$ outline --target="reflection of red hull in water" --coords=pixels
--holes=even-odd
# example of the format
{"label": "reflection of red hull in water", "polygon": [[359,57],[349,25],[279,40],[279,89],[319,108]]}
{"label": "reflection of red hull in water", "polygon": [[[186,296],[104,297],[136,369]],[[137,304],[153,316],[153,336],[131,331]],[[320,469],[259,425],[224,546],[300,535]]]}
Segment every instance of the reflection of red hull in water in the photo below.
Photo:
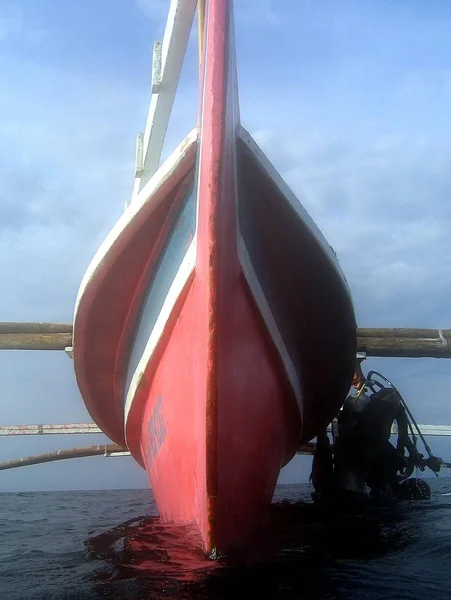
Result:
{"label": "reflection of red hull in water", "polygon": [[134,458],[147,470],[162,519],[170,521],[195,521],[207,552],[227,549],[265,519],[281,467],[292,458],[298,445],[314,437],[317,429],[329,422],[345,397],[352,376],[355,352],[355,321],[347,287],[334,255],[313,222],[239,122],[232,13],[229,0],[217,0],[207,5],[202,99],[199,125],[145,186],[98,251],[80,288],[74,325],[74,355],[76,375],[84,401],[95,421],[116,443],[127,443]]}

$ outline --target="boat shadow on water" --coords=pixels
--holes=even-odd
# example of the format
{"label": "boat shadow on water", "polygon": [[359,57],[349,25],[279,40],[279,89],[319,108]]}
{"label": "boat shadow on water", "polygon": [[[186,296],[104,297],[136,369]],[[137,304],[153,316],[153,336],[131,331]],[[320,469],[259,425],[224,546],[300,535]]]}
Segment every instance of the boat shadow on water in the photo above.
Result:
{"label": "boat shadow on water", "polygon": [[309,503],[285,501],[272,505],[271,516],[265,528],[255,535],[250,546],[214,561],[208,560],[199,549],[198,533],[189,525],[163,525],[157,517],[130,520],[114,529],[86,540],[88,559],[102,562],[101,568],[96,567],[89,579],[99,598],[201,598],[217,599],[249,597],[294,598],[346,598],[338,591],[343,584],[343,566],[356,563],[365,564],[371,561],[399,554],[416,544],[421,536],[421,512],[414,517],[411,511],[426,509],[425,503],[370,507],[350,511],[326,510]]}

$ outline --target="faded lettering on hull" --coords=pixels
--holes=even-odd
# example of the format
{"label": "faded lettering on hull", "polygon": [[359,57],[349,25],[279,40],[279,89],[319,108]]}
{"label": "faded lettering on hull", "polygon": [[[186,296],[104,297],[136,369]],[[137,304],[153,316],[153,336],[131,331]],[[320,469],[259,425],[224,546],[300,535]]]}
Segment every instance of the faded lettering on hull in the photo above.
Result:
{"label": "faded lettering on hull", "polygon": [[151,466],[158,453],[160,448],[163,443],[166,436],[166,429],[163,416],[162,407],[162,398],[159,396],[148,424],[148,434],[149,438],[148,455],[149,466]]}

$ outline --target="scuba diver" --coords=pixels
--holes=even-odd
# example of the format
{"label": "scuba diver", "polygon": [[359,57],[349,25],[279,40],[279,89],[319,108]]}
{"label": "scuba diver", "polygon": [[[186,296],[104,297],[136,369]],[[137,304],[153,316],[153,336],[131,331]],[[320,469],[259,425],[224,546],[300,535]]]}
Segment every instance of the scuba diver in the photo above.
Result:
{"label": "scuba diver", "polygon": [[[311,478],[315,491],[312,496],[315,501],[330,500],[335,501],[340,500],[358,502],[369,500],[414,499],[429,499],[430,491],[428,484],[422,480],[409,479],[415,467],[423,470],[427,466],[437,474],[443,462],[432,454],[401,395],[391,382],[378,372],[371,371],[366,378],[361,369],[362,359],[358,360],[352,384],[357,392],[346,399],[335,423],[333,448],[326,430],[318,434],[312,469]],[[426,460],[417,449],[413,426],[415,426],[429,456]],[[390,441],[393,424],[397,425],[398,439],[395,447]],[[382,379],[387,385],[382,385],[377,379]]]}

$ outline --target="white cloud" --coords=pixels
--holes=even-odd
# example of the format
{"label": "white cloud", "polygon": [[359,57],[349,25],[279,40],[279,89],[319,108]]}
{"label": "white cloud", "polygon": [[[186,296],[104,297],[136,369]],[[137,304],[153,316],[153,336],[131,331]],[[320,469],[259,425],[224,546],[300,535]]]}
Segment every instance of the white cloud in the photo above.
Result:
{"label": "white cloud", "polygon": [[451,173],[448,160],[443,160],[443,155],[451,156],[451,145],[434,138],[418,140],[415,134],[399,136],[384,136],[361,140],[352,135],[347,139],[306,133],[302,136],[295,136],[291,127],[284,124],[277,134],[264,129],[255,132],[257,138],[336,250],[353,292],[361,325],[414,326],[435,326],[438,319],[446,328],[451,321],[451,307],[448,302],[451,292],[451,243],[448,232],[450,219]]}
{"label": "white cloud", "polygon": [[[150,71],[135,87],[126,81],[98,73],[95,78],[40,64],[0,59],[0,68],[5,67],[4,87],[0,100],[0,113],[9,116],[0,122],[0,176],[3,183],[0,193],[0,269],[4,281],[0,298],[0,320],[71,320],[78,285],[96,249],[122,212],[126,201],[132,192],[136,133],[143,130],[148,108]],[[181,84],[168,134],[166,153],[177,144],[195,123],[196,93],[190,81]]]}
{"label": "white cloud", "polygon": [[[20,77],[9,77],[0,101],[0,111],[10,117],[0,124],[0,173],[3,183],[0,193],[0,208],[3,216],[0,226],[0,268],[4,282],[0,299],[0,311],[4,320],[47,319],[71,319],[78,284],[98,244],[120,214],[132,188],[134,141],[131,131],[134,124],[135,91],[121,82],[107,80],[85,81],[57,70],[16,65]],[[33,99],[33,105],[21,101],[24,96]],[[124,130],[123,115],[131,115]],[[25,93],[22,81],[27,81]]]}

